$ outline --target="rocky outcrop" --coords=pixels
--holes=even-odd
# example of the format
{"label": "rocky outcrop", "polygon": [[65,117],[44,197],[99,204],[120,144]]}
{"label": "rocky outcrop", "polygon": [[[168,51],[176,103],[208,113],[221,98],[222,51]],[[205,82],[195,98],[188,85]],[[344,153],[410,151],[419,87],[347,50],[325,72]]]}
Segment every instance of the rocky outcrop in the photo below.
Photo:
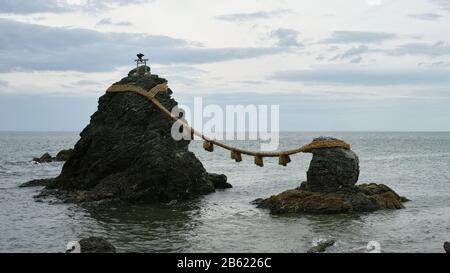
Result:
{"label": "rocky outcrop", "polygon": [[311,248],[306,252],[308,253],[321,253],[326,251],[326,249],[334,245],[335,244],[335,240],[325,240],[318,242],[317,245]]}
{"label": "rocky outcrop", "polygon": [[[383,184],[377,184],[373,183],[367,184],[355,185],[358,180],[359,174],[359,161],[357,156],[353,151],[340,148],[321,148],[312,150],[313,157],[307,173],[307,181],[302,183],[298,188],[285,191],[279,194],[266,199],[258,199],[253,202],[259,207],[270,209],[272,214],[296,213],[329,214],[356,212],[369,212],[384,209],[400,209],[404,207],[402,203],[409,200],[400,196],[387,186]],[[321,140],[333,138],[317,138],[312,142]]]}
{"label": "rocky outcrop", "polygon": [[45,186],[49,185],[52,180],[50,179],[36,179],[24,183],[18,186],[21,187],[32,187]]}
{"label": "rocky outcrop", "polygon": [[261,208],[269,208],[272,214],[298,213],[321,214],[332,214],[354,212],[370,212],[382,209],[399,209],[403,208],[402,203],[407,200],[399,196],[391,189],[384,184],[364,184],[357,186],[351,191],[331,193],[329,192],[324,193],[307,190],[297,189],[288,190],[279,194],[266,199],[260,199],[253,201]]}
{"label": "rocky outcrop", "polygon": [[[41,196],[48,194],[55,194],[71,202],[114,201],[137,203],[169,202],[173,200],[185,200],[216,191],[214,189],[232,187],[226,181],[226,175],[209,174],[193,153],[188,150],[189,141],[185,140],[177,141],[172,138],[171,133],[172,122],[157,108],[143,96],[130,92],[122,93],[105,93],[99,100],[98,110],[91,117],[90,123],[80,134],[80,139],[76,144],[73,152],[64,165],[61,174],[56,178],[49,180],[45,190]],[[147,90],[167,81],[157,76],[130,71],[129,76],[122,79],[118,84],[135,84]],[[169,89],[167,93],[158,93],[157,98],[167,109],[171,109],[178,104],[171,96],[173,92]]]}
{"label": "rocky outcrop", "polygon": [[48,153],[44,153],[41,157],[37,157],[33,158],[33,161],[39,163],[46,163],[51,162],[53,161],[53,157]]}
{"label": "rocky outcrop", "polygon": [[72,149],[68,149],[66,150],[62,150],[59,152],[57,154],[55,158],[56,161],[67,161],[71,155],[72,155],[74,150]]}
{"label": "rocky outcrop", "polygon": [[445,253],[450,253],[450,242],[445,242],[443,246],[445,251],[447,252]]}
{"label": "rocky outcrop", "polygon": [[70,157],[73,152],[73,149],[68,149],[66,150],[61,150],[60,153],[59,151],[55,157],[53,157],[48,153],[44,153],[41,157],[37,157],[33,158],[33,161],[39,163],[47,163],[57,161],[66,161]]}

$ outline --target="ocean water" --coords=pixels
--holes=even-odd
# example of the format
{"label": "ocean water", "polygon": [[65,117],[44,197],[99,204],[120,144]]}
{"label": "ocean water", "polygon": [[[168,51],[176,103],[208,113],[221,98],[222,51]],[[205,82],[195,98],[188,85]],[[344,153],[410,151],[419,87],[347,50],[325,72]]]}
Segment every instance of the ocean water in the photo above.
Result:
{"label": "ocean water", "polygon": [[[99,210],[90,210],[71,204],[36,202],[32,197],[38,193],[39,188],[17,188],[20,184],[31,179],[53,177],[59,174],[63,163],[33,164],[30,159],[49,151],[53,156],[59,150],[72,147],[79,137],[77,133],[30,133],[0,132],[0,252],[63,252],[67,242],[90,236],[103,236],[113,243],[119,251],[144,252],[304,252],[320,239],[336,239],[336,245],[330,248],[329,252],[363,252],[368,241],[376,240],[380,243],[383,252],[443,252],[443,242],[450,239],[450,133],[379,132],[348,132],[281,133],[281,148],[294,147],[310,142],[314,137],[324,135],[342,138],[352,144],[353,149],[360,157],[361,174],[359,183],[366,182],[384,183],[412,201],[405,204],[406,209],[362,214],[332,215],[271,216],[267,210],[258,209],[250,203],[254,199],[269,196],[297,186],[305,179],[311,154],[300,154],[292,157],[292,162],[286,167],[278,166],[275,159],[265,161],[265,168],[254,166],[252,158],[246,157],[240,164],[230,160],[228,152],[218,149],[213,153],[204,152],[199,141],[192,142],[190,148],[201,160],[208,171],[226,174],[233,188],[208,195],[189,202],[173,205],[115,207]],[[247,148],[258,147],[255,142],[238,142],[234,144]]]}

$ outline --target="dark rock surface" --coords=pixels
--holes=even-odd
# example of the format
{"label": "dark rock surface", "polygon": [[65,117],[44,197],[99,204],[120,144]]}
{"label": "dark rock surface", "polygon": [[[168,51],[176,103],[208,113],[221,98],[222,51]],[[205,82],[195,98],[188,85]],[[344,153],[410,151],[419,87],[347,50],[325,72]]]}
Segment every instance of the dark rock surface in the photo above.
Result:
{"label": "dark rock surface", "polygon": [[334,245],[335,244],[335,240],[323,240],[325,241],[320,241],[317,245],[311,248],[306,252],[308,253],[321,253],[326,251],[326,249]]}
{"label": "dark rock surface", "polygon": [[96,237],[88,237],[90,238],[85,238],[80,240],[79,242],[81,250],[81,253],[116,253],[116,250],[114,246],[105,239],[104,238]]}
{"label": "dark rock surface", "polygon": [[45,186],[49,185],[51,181],[51,179],[35,179],[37,180],[32,180],[24,183],[18,186],[21,187],[30,187]]}
{"label": "dark rock surface", "polygon": [[[313,155],[307,174],[307,182],[306,187],[312,191],[327,192],[334,192],[347,189],[352,189],[358,180],[359,176],[359,160],[357,155],[352,150],[348,150],[341,148],[327,148],[325,149],[314,149],[311,151]],[[313,141],[330,140],[337,140],[334,138],[321,137],[313,140]]]}
{"label": "dark rock surface", "polygon": [[74,150],[72,149],[68,149],[66,150],[62,150],[59,152],[57,154],[55,158],[56,161],[67,161],[71,155],[72,155]]}
{"label": "dark rock surface", "polygon": [[[259,207],[270,209],[272,214],[298,213],[325,214],[330,214],[354,212],[370,212],[382,209],[399,209],[403,208],[402,202],[410,201],[406,198],[400,196],[387,186],[383,184],[377,184],[373,183],[367,184],[355,185],[358,180],[359,174],[359,161],[357,156],[353,151],[340,148],[322,148],[312,150],[313,157],[307,173],[307,181],[301,183],[299,187],[295,189],[285,191],[279,194],[266,199],[258,199],[253,202]],[[318,138],[313,141],[328,139],[333,140],[333,138]]]}
{"label": "dark rock surface", "polygon": [[450,253],[450,242],[445,242],[443,246],[445,251],[447,252],[445,253]]}
{"label": "dark rock surface", "polygon": [[37,157],[33,158],[33,161],[40,163],[46,163],[51,162],[53,161],[53,157],[48,153],[44,153],[41,157]]}
{"label": "dark rock surface", "polygon": [[[100,97],[98,109],[91,117],[90,124],[82,131],[71,155],[65,163],[61,173],[58,177],[49,180],[46,190],[72,202],[88,202],[104,200],[137,203],[169,202],[173,200],[184,200],[191,199],[204,194],[214,192],[216,188],[226,188],[232,186],[226,182],[226,175],[209,174],[193,153],[188,150],[189,141],[185,140],[177,141],[172,138],[171,133],[172,122],[165,116],[149,101],[144,97],[131,92],[123,93],[107,93]],[[130,72],[130,76],[123,78],[118,84],[136,84],[147,90],[167,81],[154,75],[142,75]],[[158,93],[157,98],[169,110],[178,104],[171,96],[172,92],[169,88],[168,93]],[[39,196],[44,196],[48,193],[44,192]]]}

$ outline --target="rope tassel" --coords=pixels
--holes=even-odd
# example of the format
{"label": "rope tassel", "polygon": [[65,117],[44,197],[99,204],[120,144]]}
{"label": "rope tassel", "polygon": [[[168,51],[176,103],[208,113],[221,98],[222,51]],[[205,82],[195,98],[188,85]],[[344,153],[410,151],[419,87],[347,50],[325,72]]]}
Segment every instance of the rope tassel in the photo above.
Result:
{"label": "rope tassel", "polygon": [[242,158],[241,153],[234,150],[231,150],[231,159],[233,159],[237,162],[241,162],[242,160]]}
{"label": "rope tassel", "polygon": [[254,157],[256,158],[255,159],[254,162],[257,166],[262,167],[264,166],[263,161],[263,157],[259,155],[258,155]]}
{"label": "rope tassel", "polygon": [[215,151],[214,150],[214,147],[212,142],[205,140],[203,143],[203,147],[206,151],[211,152]]}
{"label": "rope tassel", "polygon": [[286,166],[289,162],[290,164],[291,160],[288,154],[281,154],[279,157],[279,165]]}

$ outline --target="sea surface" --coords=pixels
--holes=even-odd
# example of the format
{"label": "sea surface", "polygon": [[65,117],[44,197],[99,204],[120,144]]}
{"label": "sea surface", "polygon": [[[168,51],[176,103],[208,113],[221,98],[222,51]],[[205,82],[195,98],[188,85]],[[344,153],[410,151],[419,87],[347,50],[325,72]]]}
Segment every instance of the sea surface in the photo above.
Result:
{"label": "sea surface", "polygon": [[[119,251],[142,252],[304,252],[320,240],[335,239],[337,244],[330,248],[329,252],[364,252],[368,241],[379,241],[383,252],[443,252],[442,243],[450,240],[450,133],[382,132],[293,132],[281,134],[281,148],[296,147],[309,142],[316,136],[332,136],[341,138],[352,144],[353,149],[360,157],[360,182],[386,183],[400,194],[412,200],[405,204],[406,209],[362,214],[334,215],[273,216],[266,210],[259,209],[250,203],[254,199],[268,196],[296,187],[305,179],[311,154],[299,154],[292,157],[292,162],[286,167],[277,165],[276,159],[266,160],[263,168],[255,166],[252,158],[246,157],[240,164],[230,160],[228,152],[218,149],[213,153],[204,152],[199,141],[193,141],[189,147],[200,159],[208,171],[226,174],[233,188],[208,195],[187,203],[180,203],[173,205],[114,207],[102,210],[85,209],[73,204],[37,202],[32,198],[41,188],[17,188],[20,184],[32,179],[53,177],[59,174],[63,163],[32,164],[31,159],[48,151],[54,156],[59,150],[72,147],[79,138],[78,133],[0,132],[0,252],[63,252],[67,242],[90,236],[101,236],[107,238]],[[247,148],[259,147],[256,142],[236,142],[232,144]]]}

